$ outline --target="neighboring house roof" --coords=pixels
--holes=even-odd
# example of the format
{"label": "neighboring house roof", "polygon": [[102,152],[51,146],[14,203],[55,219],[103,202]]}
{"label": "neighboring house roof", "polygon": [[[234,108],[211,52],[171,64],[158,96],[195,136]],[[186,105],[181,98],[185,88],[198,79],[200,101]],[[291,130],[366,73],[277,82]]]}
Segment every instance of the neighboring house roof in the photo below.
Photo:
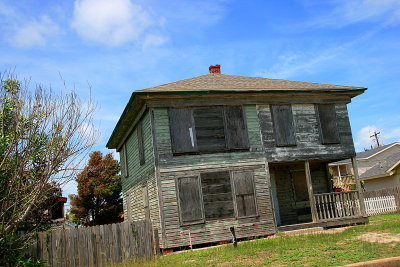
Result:
{"label": "neighboring house roof", "polygon": [[400,152],[390,155],[383,160],[382,160],[377,163],[371,168],[361,175],[360,174],[360,178],[364,180],[378,178],[392,175],[393,174],[393,170],[400,164]]}
{"label": "neighboring house roof", "polygon": [[[390,144],[381,146],[380,147],[368,150],[367,151],[357,152],[356,157],[357,160],[367,160],[387,150],[396,145],[400,145],[400,142],[395,142]],[[333,166],[336,165],[340,165],[352,163],[350,159],[346,159],[344,160],[338,161],[330,163],[329,165]]]}
{"label": "neighboring house roof", "polygon": [[332,89],[347,91],[352,90],[363,90],[366,88],[360,87],[348,86],[316,83],[267,78],[242,76],[235,75],[219,74],[210,73],[208,74],[164,84],[135,91],[138,92],[178,92],[201,91],[212,91],[216,90],[221,91],[225,90],[232,91],[242,91],[255,90],[259,91],[270,90],[301,90],[310,91]]}
{"label": "neighboring house roof", "polygon": [[219,94],[224,93],[235,94],[252,92],[255,93],[288,93],[292,92],[305,93],[335,93],[352,97],[356,96],[364,92],[367,88],[359,87],[338,85],[295,81],[276,79],[231,75],[216,73],[207,74],[156,86],[134,91],[119,120],[106,146],[111,149],[117,147],[126,136],[126,133],[130,131],[134,119],[139,113],[145,97],[155,96],[159,96],[167,94],[194,94],[198,93]]}

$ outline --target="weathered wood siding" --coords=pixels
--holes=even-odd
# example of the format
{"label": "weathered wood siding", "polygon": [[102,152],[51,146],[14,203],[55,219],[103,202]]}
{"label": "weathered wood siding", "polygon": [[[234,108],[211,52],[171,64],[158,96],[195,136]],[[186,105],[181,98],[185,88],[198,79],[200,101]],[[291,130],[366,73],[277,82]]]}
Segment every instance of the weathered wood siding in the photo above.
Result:
{"label": "weathered wood siding", "polygon": [[[154,174],[154,159],[153,142],[151,129],[150,116],[149,112],[146,112],[142,119],[142,125],[145,163],[142,165],[140,165],[140,156],[138,146],[138,139],[137,128],[134,129],[126,141],[125,145],[126,145],[127,156],[128,172],[129,175],[126,177],[122,176],[122,191],[125,192],[130,189],[135,185],[144,181],[149,177]],[[121,160],[121,164],[123,165],[125,161]],[[124,169],[125,165],[121,167]]]}
{"label": "weathered wood siding", "polygon": [[[275,233],[276,229],[274,220],[270,195],[270,184],[264,166],[259,166],[254,169],[254,177],[258,210],[259,216],[251,218],[236,219],[235,217],[208,221],[193,225],[181,226],[179,219],[179,212],[176,188],[176,178],[189,175],[198,175],[201,171],[196,170],[194,171],[161,173],[160,177],[163,202],[161,209],[163,210],[164,218],[164,235],[160,247],[165,248],[183,246],[205,243],[214,242],[225,240],[230,240],[232,237],[229,230],[231,226],[235,227],[237,238],[268,235]],[[241,170],[246,167],[235,168],[232,167],[223,169],[214,169],[214,171]]]}
{"label": "weathered wood siding", "polygon": [[[149,206],[150,212],[150,219],[155,227],[159,229],[161,225],[159,208],[158,203],[158,194],[156,181],[152,133],[150,113],[146,112],[142,119],[142,125],[144,149],[144,155],[145,163],[140,166],[140,156],[138,146],[138,139],[137,128],[134,129],[126,142],[127,159],[129,174],[127,177],[122,177],[123,204],[125,221],[129,219],[128,217],[131,216],[130,220],[133,221],[145,220],[146,214],[144,209],[145,205],[143,198],[143,187],[146,186],[148,191]],[[124,164],[123,159],[120,164]],[[121,169],[125,169],[123,165]],[[129,206],[130,210],[128,213],[128,208]]]}
{"label": "weathered wood siding", "polygon": [[[145,203],[143,197],[143,187],[147,187],[149,203],[150,219],[155,227],[157,227],[157,229],[161,229],[160,213],[159,208],[157,192],[157,188],[156,179],[153,171],[147,180],[135,185],[125,192],[124,191],[123,196],[124,216],[125,220],[136,221],[145,220],[146,218]],[[132,210],[128,213],[128,207]],[[130,214],[131,218],[128,217]],[[128,205],[128,201],[130,202]],[[161,235],[160,230],[159,233]]]}
{"label": "weathered wood siding", "polygon": [[155,131],[159,161],[159,165],[160,169],[172,169],[184,167],[185,168],[191,167],[195,168],[203,166],[207,166],[211,168],[214,166],[218,167],[227,164],[237,164],[238,162],[249,163],[256,161],[254,160],[264,161],[263,147],[260,135],[260,131],[256,109],[256,105],[244,105],[243,107],[245,112],[249,139],[249,143],[250,147],[249,151],[232,152],[228,153],[215,153],[196,155],[187,155],[173,156],[171,145],[170,130],[169,126],[168,109],[166,108],[155,108],[154,111]]}
{"label": "weathered wood siding", "polygon": [[277,162],[300,161],[318,159],[340,159],[353,156],[355,153],[346,104],[336,104],[337,125],[340,138],[340,144],[335,144],[323,145],[320,138],[318,120],[314,104],[293,104],[292,108],[296,140],[296,146],[286,147],[277,147],[275,139],[273,122],[269,105],[258,105],[257,108],[265,152],[268,162]]}

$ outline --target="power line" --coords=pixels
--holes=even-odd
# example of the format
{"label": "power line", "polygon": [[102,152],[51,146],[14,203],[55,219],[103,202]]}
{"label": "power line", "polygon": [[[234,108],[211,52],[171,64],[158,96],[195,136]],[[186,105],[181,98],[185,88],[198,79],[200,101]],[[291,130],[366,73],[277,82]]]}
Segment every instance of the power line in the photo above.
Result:
{"label": "power line", "polygon": [[381,147],[380,146],[378,135],[381,133],[379,132],[374,131],[374,134],[370,136],[370,138],[374,138],[376,143],[377,143],[377,147]]}

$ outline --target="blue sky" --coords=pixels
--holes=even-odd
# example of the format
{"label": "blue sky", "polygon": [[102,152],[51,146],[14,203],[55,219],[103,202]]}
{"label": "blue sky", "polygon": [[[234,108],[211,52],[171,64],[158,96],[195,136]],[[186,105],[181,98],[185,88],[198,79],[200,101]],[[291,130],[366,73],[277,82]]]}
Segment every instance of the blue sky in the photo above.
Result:
{"label": "blue sky", "polygon": [[[168,1],[152,0],[59,0],[21,1],[0,0],[0,71],[13,70],[21,78],[30,78],[32,83],[38,83],[55,88],[62,86],[62,79],[83,98],[87,98],[91,86],[93,99],[100,105],[95,119],[101,135],[94,149],[108,152],[105,145],[133,90],[200,75],[207,73],[209,64],[221,64],[222,73],[368,87],[366,93],[353,99],[349,109],[354,139],[357,152],[373,144],[369,135],[375,130],[381,131],[380,139],[384,144],[400,140],[400,0],[298,0],[288,1],[172,0]],[[67,193],[74,191],[74,184],[66,188]]]}

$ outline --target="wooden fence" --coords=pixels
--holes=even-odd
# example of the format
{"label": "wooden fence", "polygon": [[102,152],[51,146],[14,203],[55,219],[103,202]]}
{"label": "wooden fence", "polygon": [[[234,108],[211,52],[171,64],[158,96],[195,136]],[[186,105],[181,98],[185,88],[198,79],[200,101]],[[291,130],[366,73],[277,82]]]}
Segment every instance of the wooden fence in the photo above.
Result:
{"label": "wooden fence", "polygon": [[400,211],[400,187],[396,187],[394,188],[390,188],[372,191],[363,192],[364,201],[366,205],[366,211],[369,216],[373,215],[393,212]]}
{"label": "wooden fence", "polygon": [[30,255],[37,259],[43,259],[47,266],[58,266],[62,267],[79,266],[105,266],[109,264],[142,257],[149,258],[155,255],[159,250],[157,229],[153,229],[151,222],[145,221],[131,222],[127,222],[116,224],[77,228],[75,229],[64,229],[56,230],[46,233],[39,233],[34,241],[30,250]]}

